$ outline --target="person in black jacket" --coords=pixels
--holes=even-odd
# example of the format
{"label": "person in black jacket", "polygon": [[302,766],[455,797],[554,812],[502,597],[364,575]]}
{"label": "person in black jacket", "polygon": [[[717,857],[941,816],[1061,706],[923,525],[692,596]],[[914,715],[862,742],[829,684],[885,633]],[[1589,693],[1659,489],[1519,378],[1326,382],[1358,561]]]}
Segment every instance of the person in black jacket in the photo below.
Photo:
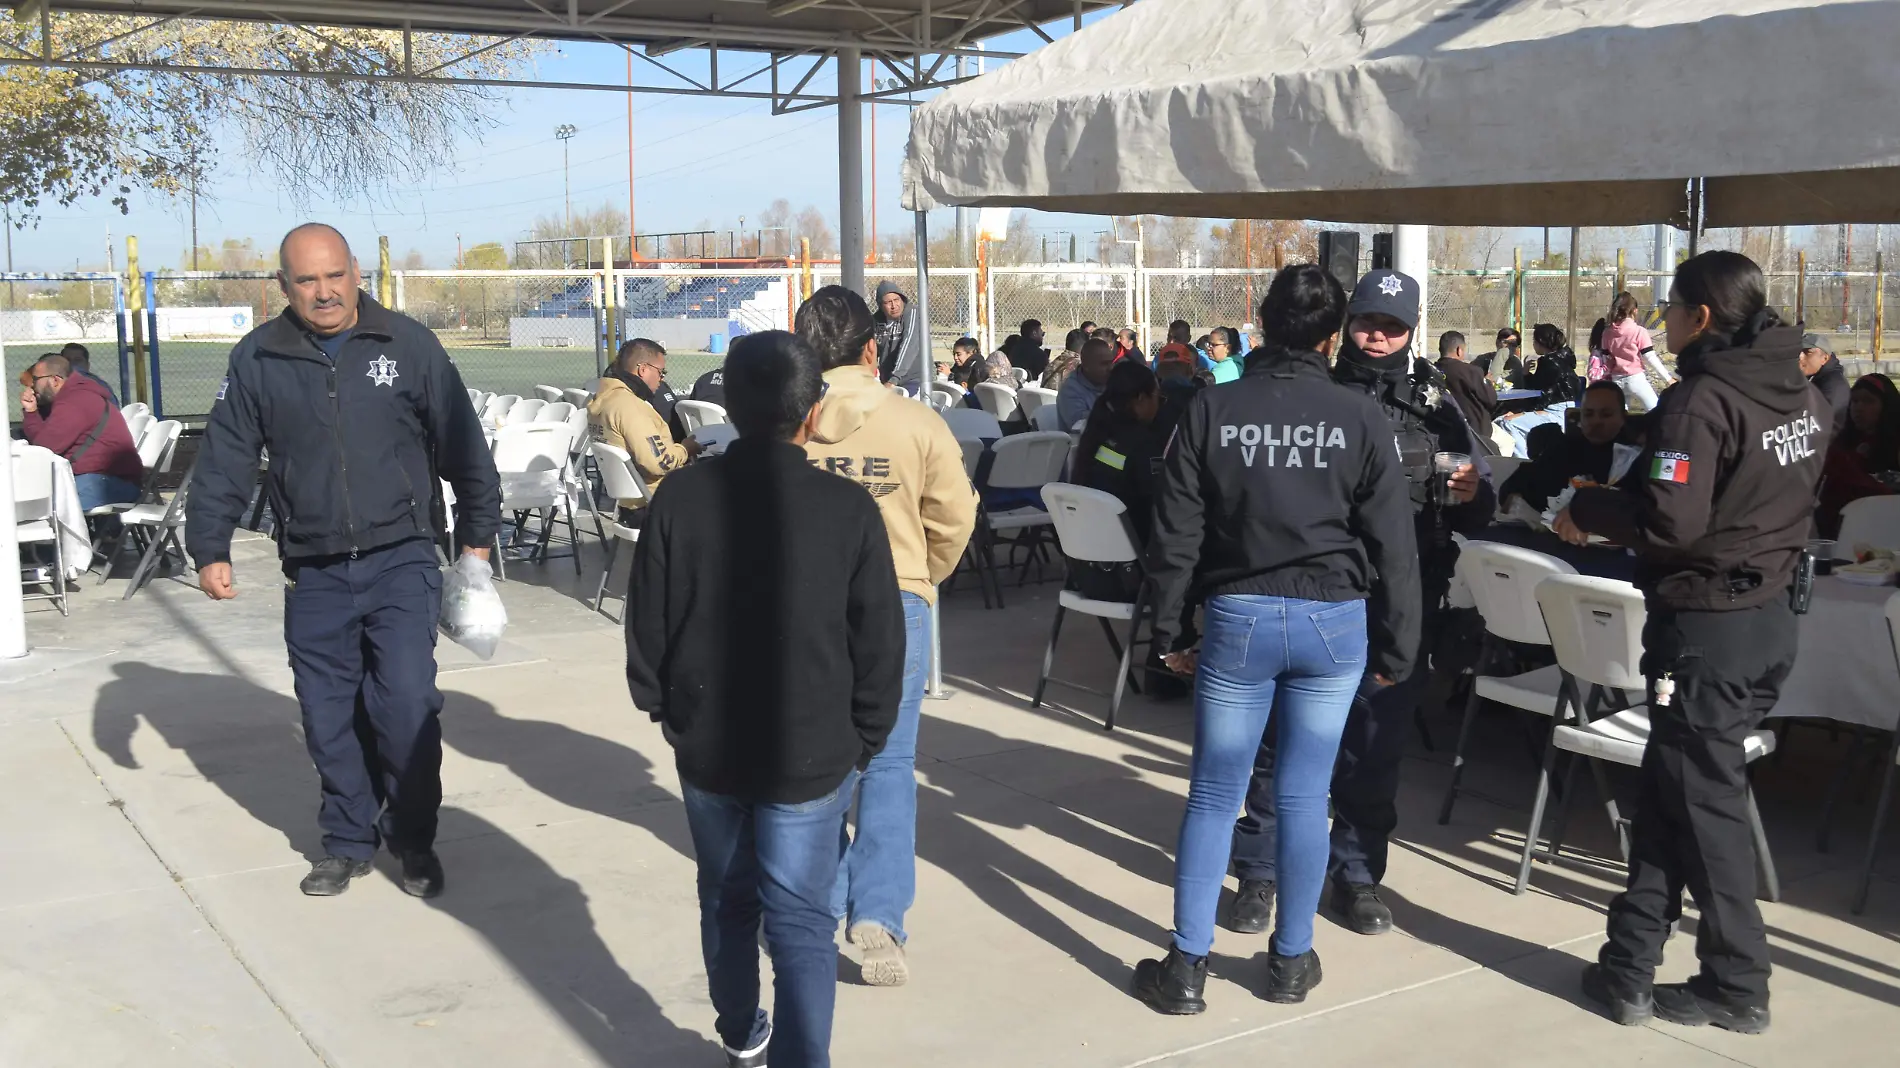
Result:
{"label": "person in black jacket", "polygon": [[[703,947],[718,1031],[733,1066],[764,1066],[779,1068],[827,1065],[837,967],[836,922],[830,906],[843,852],[844,822],[856,780],[896,725],[905,666],[904,616],[886,528],[875,501],[861,483],[811,466],[803,446],[816,424],[823,385],[818,354],[792,333],[768,330],[739,339],[726,359],[726,408],[739,436],[723,456],[694,464],[670,477],[652,504],[637,547],[626,611],[627,677],[634,704],[660,723],[675,756],[698,865]],[[759,1003],[758,939],[761,916],[774,971],[777,1033]]]}
{"label": "person in black jacket", "polygon": [[438,475],[454,489],[457,505],[455,534],[465,553],[486,559],[500,527],[500,488],[496,469],[461,378],[434,335],[419,323],[383,308],[360,291],[358,268],[340,232],[314,222],[292,229],[280,245],[280,281],[289,309],[246,335],[235,347],[209,419],[187,499],[187,544],[205,592],[216,601],[235,597],[230,550],[233,531],[251,502],[261,451],[270,453],[268,485],[285,577],[285,634],[308,747],[321,779],[324,853],[301,884],[306,895],[333,896],[369,870],[380,840],[399,856],[404,890],[421,897],[440,893],[445,878],[433,848],[441,789],[440,695],[433,649],[443,581],[435,548]]}
{"label": "person in black jacket", "polygon": [[1554,324],[1542,323],[1533,328],[1533,348],[1536,355],[1535,365],[1526,376],[1525,388],[1542,392],[1541,402],[1545,411],[1575,401],[1579,391],[1579,378],[1577,372],[1577,357],[1568,345],[1564,332]]}
{"label": "person in black jacket", "polygon": [[[1664,320],[1682,378],[1660,398],[1634,478],[1615,489],[1581,489],[1554,528],[1575,545],[1595,533],[1635,550],[1647,614],[1643,637],[1650,734],[1642,765],[1642,795],[1630,827],[1628,885],[1610,904],[1606,943],[1584,977],[1584,991],[1620,1023],[1636,1026],[1655,1016],[1683,1025],[1709,1024],[1752,1035],[1768,1028],[1770,953],[1757,898],[1757,849],[1743,745],[1774,704],[1795,660],[1798,628],[1790,591],[1806,540],[1832,412],[1799,368],[1800,333],[1767,306],[1765,278],[1756,263],[1737,253],[1716,250],[1687,260],[1676,271]],[[1700,911],[1696,942],[1701,971],[1685,984],[1653,983],[1686,886]]]}
{"label": "person in black jacket", "polygon": [[1200,648],[1167,654],[1170,668],[1196,674],[1193,773],[1178,847],[1172,944],[1164,958],[1139,962],[1133,992],[1160,1012],[1200,1013],[1216,910],[1232,844],[1232,815],[1239,807],[1272,710],[1278,712],[1282,755],[1277,799],[1287,825],[1277,847],[1286,886],[1269,958],[1268,1000],[1299,1003],[1320,979],[1319,959],[1312,949],[1313,918],[1326,876],[1326,790],[1355,691],[1364,675],[1383,687],[1411,674],[1419,641],[1417,558],[1407,489],[1386,417],[1372,400],[1329,380],[1327,361],[1338,335],[1346,300],[1337,279],[1311,264],[1288,267],[1274,278],[1260,310],[1267,345],[1250,356],[1239,381],[1201,392],[1188,409],[1168,450],[1146,561],[1156,589],[1155,643],[1169,649],[1191,591],[1207,595]]}
{"label": "person in black jacket", "polygon": [[[1448,589],[1457,554],[1451,533],[1472,533],[1489,524],[1496,510],[1485,454],[1454,400],[1435,391],[1439,380],[1430,362],[1412,357],[1411,346],[1420,311],[1418,283],[1403,273],[1383,268],[1360,279],[1350,303],[1346,337],[1333,372],[1335,381],[1377,403],[1408,485],[1408,512],[1414,529],[1420,600],[1413,607],[1426,621],[1421,634],[1429,634]],[[1428,679],[1423,669],[1393,686],[1379,686],[1368,668],[1345,729],[1338,768],[1332,782],[1333,818],[1329,866],[1332,908],[1350,929],[1373,936],[1391,930],[1391,913],[1377,893],[1385,871],[1390,837],[1396,828],[1400,765]],[[1278,874],[1276,861],[1275,754],[1269,741],[1262,743],[1244,813],[1234,826],[1233,866],[1241,882],[1227,926],[1241,933],[1261,932],[1270,918]],[[1433,498],[1433,457],[1442,451],[1467,457],[1443,488],[1449,502]],[[1424,662],[1422,647],[1414,644],[1406,654]]]}
{"label": "person in black jacket", "polygon": [[1832,410],[1831,435],[1837,438],[1847,427],[1850,402],[1850,389],[1843,366],[1833,352],[1827,338],[1817,333],[1806,333],[1801,336],[1800,366],[1803,373],[1824,398]]}
{"label": "person in black jacket", "polygon": [[1598,381],[1586,387],[1579,410],[1578,429],[1573,433],[1563,433],[1553,425],[1559,439],[1556,445],[1524,464],[1497,490],[1501,501],[1507,505],[1509,497],[1518,496],[1541,513],[1547,507],[1549,500],[1571,484],[1573,478],[1581,477],[1599,485],[1609,485],[1618,441],[1627,424],[1626,395],[1613,381]]}
{"label": "person in black jacket", "polygon": [[1525,371],[1522,360],[1518,354],[1521,347],[1521,338],[1516,330],[1506,327],[1497,331],[1495,339],[1496,348],[1492,351],[1474,357],[1470,363],[1480,369],[1495,386],[1505,389],[1522,389]]}

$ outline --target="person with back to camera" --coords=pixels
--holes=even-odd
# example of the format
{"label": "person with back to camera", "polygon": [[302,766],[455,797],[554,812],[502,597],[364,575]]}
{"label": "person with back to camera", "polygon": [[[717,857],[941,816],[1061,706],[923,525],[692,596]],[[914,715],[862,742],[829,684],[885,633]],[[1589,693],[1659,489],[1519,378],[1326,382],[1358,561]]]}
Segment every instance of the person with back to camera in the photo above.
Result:
{"label": "person with back to camera", "polygon": [[[1634,477],[1618,487],[1581,489],[1554,526],[1565,540],[1582,546],[1593,533],[1635,550],[1647,614],[1642,640],[1651,732],[1641,767],[1642,794],[1629,831],[1630,867],[1626,889],[1610,903],[1605,946],[1583,975],[1583,991],[1621,1025],[1640,1025],[1653,1017],[1756,1034],[1769,1027],[1769,948],[1756,896],[1756,852],[1746,811],[1745,741],[1775,703],[1797,655],[1796,572],[1808,538],[1831,412],[1799,367],[1800,334],[1767,306],[1764,274],[1751,259],[1719,250],[1687,260],[1676,270],[1664,322],[1682,379],[1660,398]],[[1703,967],[1687,984],[1653,982],[1686,887],[1700,910],[1695,949]]]}
{"label": "person with back to camera", "polygon": [[1412,672],[1419,644],[1420,592],[1409,494],[1386,416],[1371,398],[1333,382],[1328,365],[1346,309],[1343,289],[1329,273],[1311,264],[1288,267],[1276,276],[1260,309],[1265,339],[1238,382],[1198,394],[1169,445],[1146,560],[1157,591],[1155,643],[1163,649],[1173,643],[1190,590],[1207,595],[1200,649],[1169,653],[1170,668],[1197,676],[1191,782],[1177,850],[1173,935],[1166,956],[1136,965],[1134,995],[1164,1014],[1205,1012],[1204,990],[1217,906],[1232,844],[1232,826],[1272,712],[1277,714],[1281,756],[1275,787],[1284,825],[1276,850],[1284,885],[1269,958],[1266,999],[1296,1004],[1322,977],[1312,945],[1313,921],[1327,872],[1326,796],[1347,715],[1363,676],[1384,687]]}
{"label": "person with back to camera", "polygon": [[[1450,584],[1458,552],[1453,533],[1473,534],[1490,523],[1496,511],[1488,464],[1458,406],[1449,395],[1433,396],[1434,367],[1411,352],[1421,308],[1418,281],[1400,272],[1381,268],[1360,279],[1349,304],[1345,334],[1332,375],[1335,382],[1374,401],[1386,418],[1388,448],[1398,457],[1407,486],[1419,578],[1416,608],[1425,622],[1418,633],[1429,635]],[[1392,914],[1378,894],[1387,866],[1390,838],[1399,823],[1400,768],[1429,677],[1423,669],[1391,686],[1380,685],[1368,669],[1347,720],[1331,788],[1333,808],[1329,870],[1332,888],[1328,903],[1347,928],[1363,935],[1379,935],[1392,930]],[[1233,824],[1232,864],[1240,885],[1226,924],[1240,934],[1265,930],[1279,876],[1276,856],[1275,751],[1263,742],[1242,816]],[[1464,461],[1446,475],[1435,472],[1436,456],[1463,455]],[[1427,652],[1416,646],[1406,653],[1424,664]]]}

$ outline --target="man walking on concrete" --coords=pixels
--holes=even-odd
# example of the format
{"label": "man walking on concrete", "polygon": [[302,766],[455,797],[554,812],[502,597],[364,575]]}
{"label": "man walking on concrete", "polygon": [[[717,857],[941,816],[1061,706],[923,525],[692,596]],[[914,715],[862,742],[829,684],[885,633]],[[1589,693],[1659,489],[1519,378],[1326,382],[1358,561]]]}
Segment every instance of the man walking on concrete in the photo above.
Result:
{"label": "man walking on concrete", "polygon": [[833,913],[846,919],[848,939],[862,951],[861,974],[870,986],[896,986],[908,981],[903,920],[914,901],[917,797],[915,770],[918,730],[931,661],[931,607],[939,584],[952,574],[974,529],[977,499],[964,467],[960,447],[943,418],[920,402],[898,397],[877,381],[874,318],[860,297],[841,286],[829,286],[815,292],[798,311],[798,335],[819,354],[827,392],[806,451],[814,465],[859,482],[875,497],[889,538],[903,605],[905,657],[903,696],[898,719],[885,747],[868,765],[858,786],[856,834],[845,856],[832,901]]}
{"label": "man walking on concrete", "polygon": [[418,322],[384,308],[360,291],[358,267],[341,233],[325,224],[307,223],[292,230],[281,243],[279,282],[289,308],[238,342],[211,413],[187,503],[187,542],[205,592],[216,601],[236,597],[230,550],[233,531],[251,499],[261,449],[272,457],[266,490],[280,522],[277,537],[285,578],[285,634],[309,752],[319,772],[324,853],[300,885],[306,895],[333,897],[369,870],[378,845],[386,843],[401,861],[401,886],[410,894],[427,898],[442,892],[445,874],[433,848],[441,790],[441,745],[434,645],[443,584],[437,555],[436,477],[447,480],[457,497],[456,536],[465,553],[486,559],[499,529],[499,479],[459,374],[434,335]]}

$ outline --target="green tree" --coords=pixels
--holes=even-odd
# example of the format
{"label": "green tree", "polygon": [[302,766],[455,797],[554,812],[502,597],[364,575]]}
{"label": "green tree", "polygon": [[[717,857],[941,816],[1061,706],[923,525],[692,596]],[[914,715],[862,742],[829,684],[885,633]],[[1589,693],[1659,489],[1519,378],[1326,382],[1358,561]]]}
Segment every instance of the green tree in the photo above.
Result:
{"label": "green tree", "polygon": [[464,257],[463,268],[471,270],[503,270],[509,267],[507,252],[499,242],[486,242],[468,249]]}
{"label": "green tree", "polygon": [[[439,171],[484,130],[497,89],[421,82],[171,72],[73,71],[12,66],[0,69],[0,197],[29,219],[41,203],[63,204],[107,192],[122,211],[133,188],[175,194],[217,163],[219,132],[230,133],[249,164],[297,202],[321,192],[347,202]],[[53,53],[123,63],[366,74],[402,70],[405,44],[397,32],[328,27],[321,31],[263,23],[55,13],[49,20]],[[413,70],[456,61],[447,70],[457,75],[504,78],[524,68],[549,45],[526,39],[505,43],[475,57],[459,59],[491,40],[418,32],[411,37]],[[34,56],[45,46],[40,19],[18,20],[0,16],[0,44]]]}

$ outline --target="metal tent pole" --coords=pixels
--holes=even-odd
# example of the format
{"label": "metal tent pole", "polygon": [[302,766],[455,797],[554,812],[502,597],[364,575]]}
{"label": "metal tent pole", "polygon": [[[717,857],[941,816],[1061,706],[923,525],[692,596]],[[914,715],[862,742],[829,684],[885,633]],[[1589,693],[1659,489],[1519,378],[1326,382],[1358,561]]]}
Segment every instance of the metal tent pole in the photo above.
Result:
{"label": "metal tent pole", "polygon": [[[924,355],[920,399],[929,400],[934,379],[934,356],[929,329],[930,323],[930,290],[928,274],[928,239],[927,212],[918,209],[914,213],[917,274],[916,287],[920,322],[924,331]],[[930,609],[930,657],[926,696],[935,699],[946,699],[951,695],[942,683],[941,624],[938,600],[933,598]]]}
{"label": "metal tent pole", "polygon": [[852,291],[864,294],[865,283],[862,103],[861,98],[861,50],[855,46],[839,49],[837,61],[839,182],[839,220],[841,285]]}

